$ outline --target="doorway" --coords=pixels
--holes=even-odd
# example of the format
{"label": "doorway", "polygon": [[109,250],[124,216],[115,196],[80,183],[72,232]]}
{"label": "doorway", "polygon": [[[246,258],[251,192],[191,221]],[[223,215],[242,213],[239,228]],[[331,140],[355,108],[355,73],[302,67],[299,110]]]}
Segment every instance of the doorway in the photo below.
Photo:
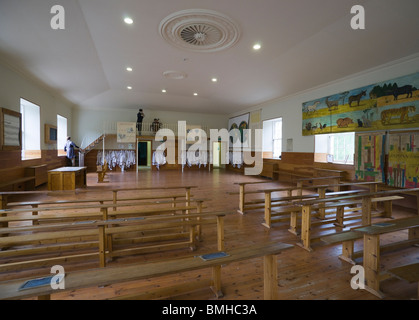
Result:
{"label": "doorway", "polygon": [[138,150],[137,157],[137,163],[138,169],[151,169],[151,141],[138,141],[137,146],[137,152]]}
{"label": "doorway", "polygon": [[212,165],[214,169],[220,168],[224,168],[226,164],[222,164],[221,158],[222,154],[222,142],[213,142],[212,155]]}

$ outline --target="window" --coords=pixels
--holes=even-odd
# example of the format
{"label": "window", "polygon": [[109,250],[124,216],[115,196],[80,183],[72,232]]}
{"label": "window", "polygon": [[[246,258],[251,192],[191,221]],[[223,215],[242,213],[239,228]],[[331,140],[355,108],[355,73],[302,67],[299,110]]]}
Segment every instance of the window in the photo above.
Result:
{"label": "window", "polygon": [[326,162],[344,164],[354,164],[355,136],[355,132],[351,132],[347,133],[339,133],[333,134],[315,135],[315,162]]}
{"label": "window", "polygon": [[66,152],[64,150],[64,145],[66,144],[67,138],[67,118],[63,117],[64,116],[57,115],[57,151],[58,156],[65,156]]}
{"label": "window", "polygon": [[20,111],[22,115],[22,150],[21,159],[24,160],[41,158],[41,150],[40,143],[41,145],[40,132],[40,107],[24,99],[20,99],[20,105],[21,103]]}
{"label": "window", "polygon": [[274,158],[278,159],[281,157],[282,149],[282,117],[274,119],[263,121],[263,158]]}

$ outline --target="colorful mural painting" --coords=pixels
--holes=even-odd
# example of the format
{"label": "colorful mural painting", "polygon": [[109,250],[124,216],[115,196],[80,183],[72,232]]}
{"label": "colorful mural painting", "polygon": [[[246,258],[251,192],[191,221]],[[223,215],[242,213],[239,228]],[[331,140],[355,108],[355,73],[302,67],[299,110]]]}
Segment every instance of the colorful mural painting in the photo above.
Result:
{"label": "colorful mural painting", "polygon": [[419,187],[419,132],[409,133],[389,134],[389,152],[388,163],[387,183],[389,186],[406,188],[415,188]]}
{"label": "colorful mural painting", "polygon": [[327,133],[352,132],[383,130],[390,130],[402,128],[408,128],[419,127],[419,73],[417,73],[394,79],[340,93],[306,102],[302,104],[303,117],[302,126],[302,132],[303,136]]}
{"label": "colorful mural painting", "polygon": [[385,146],[386,137],[385,133],[377,133],[375,134],[357,134],[355,138],[355,180],[368,181],[385,182]]}

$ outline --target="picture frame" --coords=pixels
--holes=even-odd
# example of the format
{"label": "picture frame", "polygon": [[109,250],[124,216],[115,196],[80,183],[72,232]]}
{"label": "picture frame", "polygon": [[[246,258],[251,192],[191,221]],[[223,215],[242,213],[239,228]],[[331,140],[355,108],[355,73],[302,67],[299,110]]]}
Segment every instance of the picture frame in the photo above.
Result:
{"label": "picture frame", "polygon": [[0,122],[1,126],[0,131],[0,150],[6,151],[9,150],[21,150],[22,146],[22,136],[21,132],[22,122],[22,117],[20,112],[18,112],[4,108],[0,108]]}
{"label": "picture frame", "polygon": [[53,125],[47,124],[45,124],[45,143],[48,144],[56,144],[57,142],[57,127]]}

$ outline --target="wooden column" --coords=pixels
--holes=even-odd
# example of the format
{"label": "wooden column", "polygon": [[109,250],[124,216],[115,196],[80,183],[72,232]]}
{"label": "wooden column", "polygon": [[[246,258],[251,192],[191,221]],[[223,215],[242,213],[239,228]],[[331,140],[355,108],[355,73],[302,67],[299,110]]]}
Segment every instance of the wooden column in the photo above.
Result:
{"label": "wooden column", "polygon": [[277,255],[265,255],[264,258],[264,300],[278,300],[278,282],[277,259]]}

